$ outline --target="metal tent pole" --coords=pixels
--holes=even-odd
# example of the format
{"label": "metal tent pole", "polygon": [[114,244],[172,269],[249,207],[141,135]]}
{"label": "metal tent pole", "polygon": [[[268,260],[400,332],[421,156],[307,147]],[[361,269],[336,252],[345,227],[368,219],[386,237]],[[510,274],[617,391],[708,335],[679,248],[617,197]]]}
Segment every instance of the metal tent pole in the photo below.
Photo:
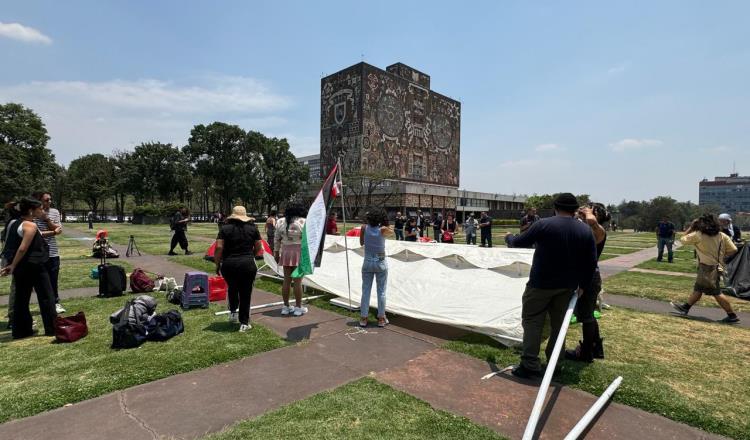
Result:
{"label": "metal tent pole", "polygon": [[551,357],[549,361],[538,393],[530,416],[522,438],[524,440],[532,440],[533,438],[550,383],[561,351],[564,344],[565,338],[578,297],[575,291],[571,298],[556,341]]}
{"label": "metal tent pole", "polygon": [[610,399],[621,383],[623,378],[619,375],[609,386],[599,398],[585,414],[564,439],[565,440],[577,440],[585,428],[589,426],[593,419],[601,410],[607,401]]}
{"label": "metal tent pole", "polygon": [[346,210],[345,205],[345,196],[343,180],[343,175],[341,163],[341,159],[339,157],[337,164],[339,179],[341,183],[341,196],[342,216],[344,228],[344,234],[343,234],[345,249],[345,254],[346,268],[349,310],[352,310],[351,292],[350,269],[348,254],[349,251],[348,246],[348,242],[346,233],[347,231]]}

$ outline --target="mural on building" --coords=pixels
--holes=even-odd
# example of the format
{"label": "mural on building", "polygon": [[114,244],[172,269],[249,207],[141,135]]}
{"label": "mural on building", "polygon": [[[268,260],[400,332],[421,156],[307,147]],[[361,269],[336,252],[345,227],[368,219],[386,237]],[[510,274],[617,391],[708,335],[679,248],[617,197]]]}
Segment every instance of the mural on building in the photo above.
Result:
{"label": "mural on building", "polygon": [[351,170],[353,166],[363,171],[392,170],[398,179],[450,186],[459,186],[460,130],[460,103],[430,90],[428,76],[400,63],[388,67],[388,72],[364,63],[360,63],[322,80],[321,113],[321,154],[327,169],[343,151],[346,169]]}

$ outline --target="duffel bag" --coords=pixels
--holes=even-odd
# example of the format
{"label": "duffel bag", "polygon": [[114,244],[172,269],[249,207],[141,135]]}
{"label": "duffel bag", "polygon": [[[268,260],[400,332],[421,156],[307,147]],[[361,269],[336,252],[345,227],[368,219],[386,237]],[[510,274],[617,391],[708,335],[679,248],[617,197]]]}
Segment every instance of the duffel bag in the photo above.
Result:
{"label": "duffel bag", "polygon": [[55,318],[54,325],[55,335],[57,342],[65,343],[74,342],[84,337],[88,334],[88,329],[84,312],[82,311],[73,316],[65,317],[58,316]]}

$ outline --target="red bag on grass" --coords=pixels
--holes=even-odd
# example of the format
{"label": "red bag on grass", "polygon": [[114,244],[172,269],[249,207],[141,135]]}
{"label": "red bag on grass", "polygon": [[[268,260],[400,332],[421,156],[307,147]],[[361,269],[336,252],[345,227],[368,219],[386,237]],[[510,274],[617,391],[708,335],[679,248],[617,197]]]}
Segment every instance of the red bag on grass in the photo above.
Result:
{"label": "red bag on grass", "polygon": [[130,276],[130,288],[133,293],[142,293],[151,292],[154,290],[155,284],[153,280],[149,277],[143,269],[139,268],[135,268]]}
{"label": "red bag on grass", "polygon": [[223,277],[219,276],[215,276],[213,277],[209,277],[208,281],[209,289],[209,302],[222,301],[226,299],[227,293],[227,286],[225,281]]}
{"label": "red bag on grass", "polygon": [[55,334],[57,342],[74,342],[84,337],[88,334],[88,329],[84,313],[82,311],[73,316],[67,317],[56,316],[54,324]]}

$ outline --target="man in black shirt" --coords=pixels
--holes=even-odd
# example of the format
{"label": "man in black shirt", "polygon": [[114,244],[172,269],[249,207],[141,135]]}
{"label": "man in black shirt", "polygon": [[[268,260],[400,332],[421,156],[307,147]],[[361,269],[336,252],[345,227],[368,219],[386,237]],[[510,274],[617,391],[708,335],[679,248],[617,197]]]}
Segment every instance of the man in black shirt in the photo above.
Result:
{"label": "man in black shirt", "polygon": [[492,219],[486,212],[482,212],[480,217],[479,224],[481,238],[481,242],[480,247],[484,247],[486,246],[490,248],[492,247]]}
{"label": "man in black shirt", "polygon": [[526,214],[520,221],[520,232],[522,233],[526,231],[533,223],[539,220],[539,216],[536,213],[536,209],[532,207],[527,209]]}
{"label": "man in black shirt", "polygon": [[442,241],[441,232],[442,219],[442,215],[441,214],[433,213],[432,227],[433,229],[434,237],[435,241],[440,242]]}
{"label": "man in black shirt", "polygon": [[658,252],[657,261],[661,263],[664,249],[666,245],[668,253],[668,262],[673,263],[673,245],[675,237],[675,227],[673,223],[669,221],[669,217],[664,216],[661,221],[657,226],[656,231],[658,243]]}
{"label": "man in black shirt", "polygon": [[571,295],[577,290],[579,294],[591,283],[597,262],[597,253],[593,234],[588,226],[573,217],[579,205],[575,197],[569,193],[562,193],[554,200],[555,216],[535,222],[525,233],[515,236],[511,234],[506,235],[506,242],[509,247],[536,247],[533,259],[529,280],[522,298],[523,347],[520,364],[511,371],[517,377],[528,378],[542,375],[539,353],[546,314],[550,317],[551,331],[546,350],[547,359],[551,357],[557,336],[561,327]]}
{"label": "man in black shirt", "polygon": [[177,255],[174,250],[178,243],[185,252],[185,255],[189,255],[193,254],[188,249],[189,244],[186,236],[187,224],[190,221],[188,212],[186,208],[181,208],[174,214],[170,222],[170,225],[174,233],[171,241],[169,255]]}

